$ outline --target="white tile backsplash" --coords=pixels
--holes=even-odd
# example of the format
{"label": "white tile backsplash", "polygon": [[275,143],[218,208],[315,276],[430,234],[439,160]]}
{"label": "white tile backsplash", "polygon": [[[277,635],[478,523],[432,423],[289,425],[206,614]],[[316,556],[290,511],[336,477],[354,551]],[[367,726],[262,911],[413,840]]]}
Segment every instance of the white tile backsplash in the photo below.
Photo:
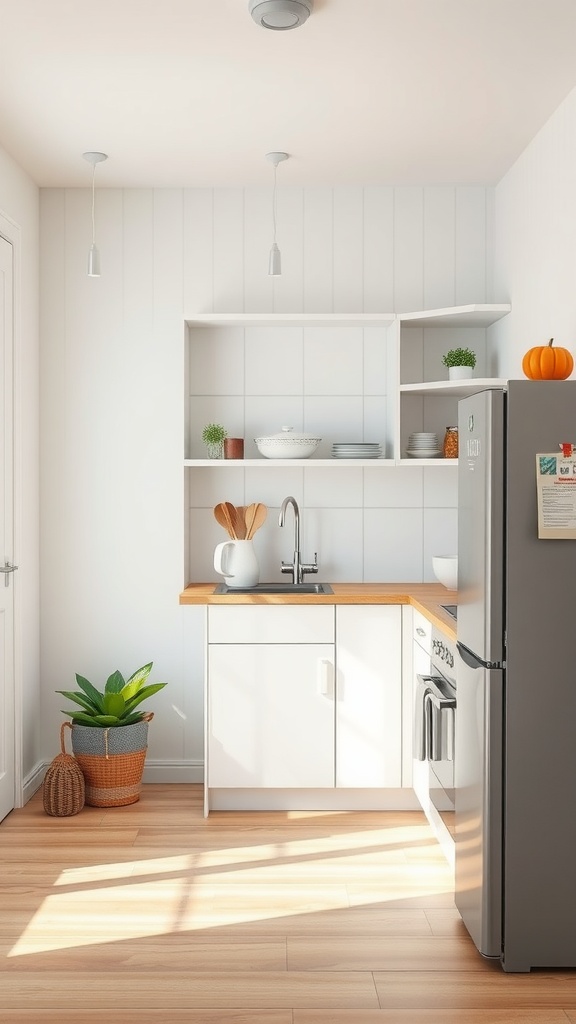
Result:
{"label": "white tile backsplash", "polygon": [[305,485],[304,490],[306,508],[336,508],[345,506],[349,508],[362,507],[363,503],[363,470],[359,468],[329,468],[307,469],[304,481]]}
{"label": "white tile backsplash", "polygon": [[316,433],[323,440],[315,455],[322,457],[331,457],[331,447],[333,442],[354,441],[363,441],[363,421],[364,401],[361,396],[335,396],[322,395],[318,396],[306,396],[304,402],[304,410],[305,430]]}
{"label": "white tile backsplash", "polygon": [[325,327],[305,330],[304,371],[304,395],[363,395],[363,335],[362,328]]}
{"label": "white tile backsplash", "polygon": [[304,470],[291,464],[290,460],[286,460],[286,468],[274,467],[246,469],[245,474],[245,488],[246,498],[245,503],[260,501],[269,507],[269,516],[273,514],[273,509],[278,509],[286,496],[292,495],[301,506],[304,502]]}
{"label": "white tile backsplash", "polygon": [[379,508],[421,508],[423,503],[422,468],[413,467],[384,467],[364,470],[364,504],[366,508],[374,507]]}
{"label": "white tile backsplash", "polygon": [[371,442],[379,442],[382,447],[382,453],[384,457],[392,457],[392,445],[388,442],[387,433],[387,405],[385,396],[369,396],[364,398],[363,440]]}
{"label": "white tile backsplash", "polygon": [[423,469],[424,489],[424,505],[428,507],[449,508],[457,506],[458,488],[458,473],[457,464],[449,468],[442,466],[437,469],[429,467]]}
{"label": "white tile backsplash", "polygon": [[385,395],[387,391],[387,332],[385,328],[377,327],[365,327],[364,332],[363,351],[364,349],[363,382],[363,395]]}
{"label": "white tile backsplash", "polygon": [[222,501],[229,501],[236,505],[244,505],[245,485],[245,470],[239,467],[227,468],[202,468],[194,470],[192,497],[192,502],[197,509],[209,508],[213,509],[216,504]]}
{"label": "white tile backsplash", "polygon": [[436,581],[432,568],[432,555],[457,554],[458,549],[457,540],[457,509],[445,508],[441,509],[429,508],[424,510],[423,553],[423,581]]}
{"label": "white tile backsplash", "polygon": [[336,508],[313,508],[304,512],[303,555],[306,560],[314,557],[314,551],[318,552],[318,580],[330,582],[353,582],[361,579],[362,569],[363,529],[361,509]]}
{"label": "white tile backsplash", "polygon": [[189,389],[191,395],[244,395],[244,330],[240,327],[195,328],[189,334]]}
{"label": "white tile backsplash", "polygon": [[296,327],[252,327],[246,329],[245,344],[246,361],[245,372],[246,394],[266,396],[281,395],[301,395],[303,391],[303,329]]}
{"label": "white tile backsplash", "polygon": [[385,581],[390,582],[413,582],[422,580],[423,520],[423,510],[415,508],[364,509],[364,581],[369,582]]}

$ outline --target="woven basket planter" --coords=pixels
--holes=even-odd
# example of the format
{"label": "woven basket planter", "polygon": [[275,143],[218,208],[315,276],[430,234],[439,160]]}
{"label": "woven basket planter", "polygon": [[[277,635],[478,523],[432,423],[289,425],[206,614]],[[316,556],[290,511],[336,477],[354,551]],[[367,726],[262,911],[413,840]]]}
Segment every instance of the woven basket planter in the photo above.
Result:
{"label": "woven basket planter", "polygon": [[83,807],[85,802],[85,780],[80,766],[76,758],[66,752],[65,745],[65,728],[72,728],[69,722],[64,722],[60,729],[61,753],[55,757],[47,769],[43,783],[43,805],[46,813],[53,816],[69,816],[77,814]]}
{"label": "woven basket planter", "polygon": [[85,779],[85,803],[91,806],[106,807],[123,806],[139,801],[141,783],[147,749],[148,724],[154,715],[148,712],[144,721],[125,726],[102,728],[72,724],[72,747]]}

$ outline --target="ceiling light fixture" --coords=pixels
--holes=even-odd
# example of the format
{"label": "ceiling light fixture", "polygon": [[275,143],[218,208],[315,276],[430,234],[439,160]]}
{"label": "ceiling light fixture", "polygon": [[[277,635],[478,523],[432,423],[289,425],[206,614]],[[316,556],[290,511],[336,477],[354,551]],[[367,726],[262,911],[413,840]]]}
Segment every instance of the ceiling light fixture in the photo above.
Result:
{"label": "ceiling light fixture", "polygon": [[269,256],[269,268],[268,272],[269,276],[281,276],[281,254],[276,241],[276,180],[278,164],[288,159],[289,155],[283,152],[271,152],[266,154],[266,158],[274,165],[274,177],[272,207],[273,231],[273,242]]}
{"label": "ceiling light fixture", "polygon": [[265,28],[277,31],[284,31],[296,28],[303,24],[308,18],[312,10],[313,0],[249,0],[249,7],[250,13],[255,22]]}
{"label": "ceiling light fixture", "polygon": [[89,277],[100,277],[100,255],[95,243],[95,172],[97,164],[108,159],[107,154],[99,152],[85,152],[82,157],[92,165],[93,170],[92,175],[92,200],[91,207],[92,229],[92,241],[89,252],[87,273]]}

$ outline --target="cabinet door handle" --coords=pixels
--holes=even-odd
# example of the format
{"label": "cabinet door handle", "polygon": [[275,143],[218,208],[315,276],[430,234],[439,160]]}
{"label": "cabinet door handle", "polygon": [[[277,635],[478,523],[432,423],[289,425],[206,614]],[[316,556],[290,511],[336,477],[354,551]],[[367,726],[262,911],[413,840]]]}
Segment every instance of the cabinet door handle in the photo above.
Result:
{"label": "cabinet door handle", "polygon": [[329,697],[333,697],[333,666],[331,661],[327,659],[318,659],[317,668],[317,690],[320,695]]}
{"label": "cabinet door handle", "polygon": [[420,636],[424,636],[426,635],[426,631],[421,627],[417,627],[416,629],[416,633]]}

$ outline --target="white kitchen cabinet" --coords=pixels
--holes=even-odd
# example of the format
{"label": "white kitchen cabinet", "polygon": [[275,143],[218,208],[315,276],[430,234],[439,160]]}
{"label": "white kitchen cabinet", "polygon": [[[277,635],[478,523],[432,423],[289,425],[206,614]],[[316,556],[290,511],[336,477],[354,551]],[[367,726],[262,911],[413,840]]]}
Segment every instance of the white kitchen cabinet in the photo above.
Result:
{"label": "white kitchen cabinet", "polygon": [[208,791],[274,789],[295,790],[396,789],[401,787],[402,734],[401,613],[400,606],[261,606],[237,605],[208,607],[208,635],[206,713],[206,783]]}
{"label": "white kitchen cabinet", "polygon": [[336,607],[336,652],[337,674],[336,729],[336,787],[400,787],[402,752],[402,705],[401,606],[343,606]]}
{"label": "white kitchen cabinet", "polygon": [[332,787],[334,783],[334,719],[335,689],[334,606],[277,606],[271,607],[220,606],[208,608],[208,633],[206,753],[208,788],[287,788]]}

